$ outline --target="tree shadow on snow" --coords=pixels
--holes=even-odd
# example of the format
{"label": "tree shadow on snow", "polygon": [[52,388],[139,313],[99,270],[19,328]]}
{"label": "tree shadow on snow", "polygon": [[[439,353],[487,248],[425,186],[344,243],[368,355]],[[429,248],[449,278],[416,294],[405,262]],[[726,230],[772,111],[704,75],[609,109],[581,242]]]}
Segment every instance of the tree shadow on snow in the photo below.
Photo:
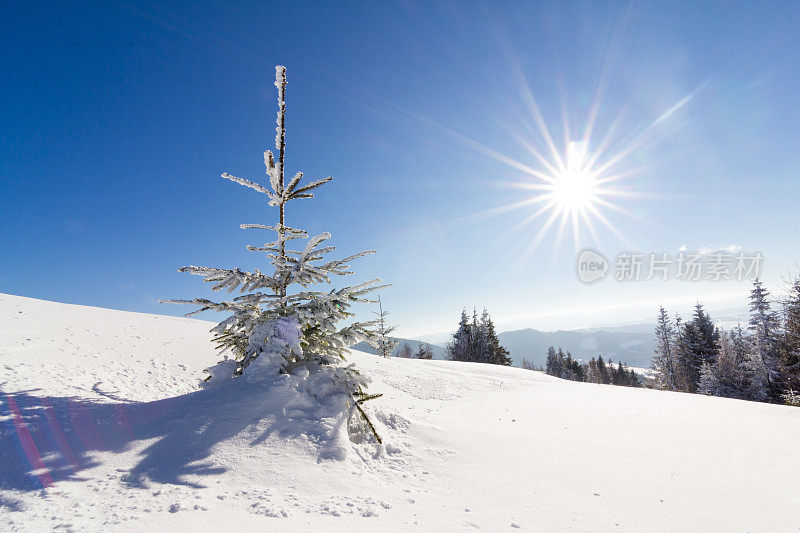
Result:
{"label": "tree shadow on snow", "polygon": [[301,440],[316,448],[320,459],[339,458],[337,438],[341,418],[323,416],[325,409],[309,397],[302,399],[280,387],[239,383],[235,385],[194,392],[177,397],[150,402],[119,401],[110,403],[71,397],[40,397],[29,391],[10,393],[0,392],[0,489],[39,490],[62,480],[82,480],[81,471],[98,465],[98,452],[124,453],[137,441],[156,439],[140,453],[141,459],[123,478],[130,486],[144,486],[147,479],[157,482],[202,487],[189,477],[217,475],[227,470],[212,458],[212,448],[217,444],[240,435],[243,453],[249,453],[250,446],[270,446],[269,437],[273,435]]}

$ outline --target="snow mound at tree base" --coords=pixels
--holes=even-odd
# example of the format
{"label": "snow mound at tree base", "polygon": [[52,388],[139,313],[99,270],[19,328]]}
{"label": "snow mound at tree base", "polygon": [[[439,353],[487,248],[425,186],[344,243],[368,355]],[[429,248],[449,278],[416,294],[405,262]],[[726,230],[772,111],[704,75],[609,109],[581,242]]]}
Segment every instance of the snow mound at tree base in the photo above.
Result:
{"label": "snow mound at tree base", "polygon": [[385,396],[364,404],[386,445],[350,442],[336,403],[299,393],[298,382],[287,379],[199,389],[201,371],[217,362],[206,322],[82,307],[0,295],[0,426],[0,531],[82,530],[371,531],[537,530],[646,531],[797,531],[800,493],[796,443],[800,441],[800,409],[691,395],[569,382],[521,369],[465,363],[384,358],[353,352],[350,358],[373,381],[369,390]]}

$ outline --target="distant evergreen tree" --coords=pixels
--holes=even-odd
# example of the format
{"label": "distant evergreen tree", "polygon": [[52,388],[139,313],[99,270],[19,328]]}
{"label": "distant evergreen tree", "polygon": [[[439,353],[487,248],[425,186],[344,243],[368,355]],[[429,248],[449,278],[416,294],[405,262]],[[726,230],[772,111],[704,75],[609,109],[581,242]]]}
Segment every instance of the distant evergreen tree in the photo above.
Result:
{"label": "distant evergreen tree", "polygon": [[[777,349],[778,319],[771,309],[769,299],[769,293],[760,280],[756,279],[750,297],[750,306],[751,314],[749,322],[749,328],[752,333],[750,338],[751,352],[747,366],[751,376],[751,393],[759,397],[775,397],[779,396],[780,377],[778,372]],[[763,391],[759,390],[763,387]]]}
{"label": "distant evergreen tree", "polygon": [[465,308],[462,312],[457,331],[453,335],[453,340],[447,345],[448,359],[455,361],[468,361],[471,354],[472,335],[469,321]]}
{"label": "distant evergreen tree", "polygon": [[565,378],[565,376],[568,376],[567,372],[565,368],[565,360],[566,356],[561,347],[559,347],[557,351],[556,365],[553,375],[561,378]]}
{"label": "distant evergreen tree", "polygon": [[614,367],[613,360],[609,360],[607,367],[608,371],[609,379],[609,383],[615,385],[620,385],[620,376],[619,369]]}
{"label": "distant evergreen tree", "polygon": [[793,390],[800,390],[800,273],[792,281],[788,296],[784,304],[784,326],[779,349],[779,363],[780,369],[784,375],[785,386]]}
{"label": "distant evergreen tree", "polygon": [[719,396],[742,399],[746,399],[748,387],[744,364],[747,359],[748,345],[741,328],[740,326],[735,330],[720,337],[720,349],[717,359],[716,371],[719,383]]}
{"label": "distant evergreen tree", "polygon": [[574,376],[575,381],[586,382],[586,372],[585,365],[581,365],[577,359],[573,360],[571,369]]}
{"label": "distant evergreen tree", "polygon": [[561,373],[560,378],[568,380],[573,381],[575,377],[572,371],[573,360],[571,355],[568,351],[565,355],[563,352],[560,352],[561,358]]}
{"label": "distant evergreen tree", "polygon": [[707,362],[713,367],[716,362],[716,358],[719,347],[719,332],[714,325],[709,315],[703,310],[703,306],[698,303],[695,308],[692,320],[680,326],[675,338],[675,350],[677,365],[677,376],[678,388],[686,392],[697,392],[699,385],[703,363]]}
{"label": "distant evergreen tree", "polygon": [[557,354],[555,349],[552,345],[548,349],[546,359],[545,372],[549,375],[556,375],[560,376],[560,370],[561,369],[557,370]]}
{"label": "distant evergreen tree", "polygon": [[484,310],[481,323],[481,327],[483,332],[485,341],[479,348],[486,351],[485,354],[481,359],[488,363],[493,364],[508,366],[512,364],[510,354],[506,348],[501,346],[492,321],[487,312]]}
{"label": "distant evergreen tree", "polygon": [[427,360],[433,359],[433,353],[430,345],[426,343],[421,343],[418,345],[418,349],[414,357],[418,359],[429,359]]}
{"label": "distant evergreen tree", "polygon": [[[638,382],[633,371],[628,369],[623,362],[620,361],[615,369],[611,370],[612,377],[611,380],[614,385],[623,386],[637,386]],[[610,363],[610,369],[614,366]]]}
{"label": "distant evergreen tree", "polygon": [[694,342],[697,353],[697,358],[701,366],[703,362],[708,362],[711,367],[715,364],[718,351],[720,334],[708,313],[704,311],[702,304],[696,303],[695,310],[691,323],[693,324],[697,337]]}
{"label": "distant evergreen tree", "polygon": [[657,343],[655,354],[652,361],[652,368],[655,373],[655,387],[664,390],[677,390],[677,385],[675,347],[675,333],[668,315],[664,307],[660,307],[655,332]]}
{"label": "distant evergreen tree", "polygon": [[607,367],[605,362],[602,356],[598,356],[597,363],[597,373],[599,381],[598,382],[602,384],[610,384],[610,381]]}
{"label": "distant evergreen tree", "polygon": [[702,363],[698,392],[705,395],[716,396],[720,396],[720,384],[715,365],[710,364],[707,360]]}
{"label": "distant evergreen tree", "polygon": [[589,362],[587,369],[586,381],[590,383],[602,383],[598,370],[596,358],[592,357]]}
{"label": "distant evergreen tree", "polygon": [[410,346],[406,343],[404,342],[402,346],[398,352],[397,356],[403,358],[411,358],[412,356],[412,350]]}
{"label": "distant evergreen tree", "polygon": [[378,354],[384,357],[390,357],[399,341],[389,336],[396,328],[396,326],[389,326],[387,322],[389,312],[382,309],[382,303],[380,295],[377,301],[379,307],[379,311],[374,313],[378,317],[376,321],[377,325],[377,348]]}
{"label": "distant evergreen tree", "polygon": [[770,397],[770,390],[769,371],[751,336],[745,360],[741,366],[746,385],[745,392],[745,398],[754,401],[768,401]]}
{"label": "distant evergreen tree", "polygon": [[696,392],[700,374],[701,364],[697,357],[696,342],[698,335],[691,323],[683,323],[678,315],[675,322],[676,328],[674,350],[675,351],[676,373],[676,381],[677,389],[684,392]]}
{"label": "distant evergreen tree", "polygon": [[491,363],[491,353],[488,325],[490,321],[487,310],[484,308],[480,320],[475,310],[473,312],[473,340],[471,361],[483,363]]}

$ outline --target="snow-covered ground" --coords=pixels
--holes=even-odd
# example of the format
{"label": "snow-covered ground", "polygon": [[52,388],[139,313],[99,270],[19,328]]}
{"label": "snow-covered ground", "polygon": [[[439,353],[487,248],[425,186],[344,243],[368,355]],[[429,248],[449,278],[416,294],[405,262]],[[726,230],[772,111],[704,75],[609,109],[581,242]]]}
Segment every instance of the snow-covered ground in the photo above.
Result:
{"label": "snow-covered ground", "polygon": [[386,444],[350,443],[342,425],[319,405],[291,393],[285,384],[245,384],[200,391],[197,384],[202,369],[218,360],[209,342],[209,322],[83,307],[0,294],[0,530],[187,530],[323,530],[328,531],[457,530],[710,531],[800,531],[800,409],[726,399],[561,381],[533,371],[454,362],[390,359],[354,352],[351,359],[375,380],[369,389],[385,396],[365,404]]}

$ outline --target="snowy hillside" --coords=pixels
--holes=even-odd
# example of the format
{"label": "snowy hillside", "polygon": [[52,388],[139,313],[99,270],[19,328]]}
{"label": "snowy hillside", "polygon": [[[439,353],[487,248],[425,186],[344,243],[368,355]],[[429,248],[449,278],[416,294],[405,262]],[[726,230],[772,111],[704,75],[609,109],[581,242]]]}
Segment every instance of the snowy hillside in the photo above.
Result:
{"label": "snowy hillside", "polygon": [[390,359],[354,352],[351,359],[374,380],[369,390],[385,396],[365,404],[386,444],[351,443],[338,420],[327,415],[325,407],[295,394],[285,382],[198,390],[200,371],[218,359],[209,343],[209,322],[90,308],[0,294],[0,530],[223,530],[452,531],[478,528],[486,530],[741,531],[797,531],[800,526],[800,463],[796,457],[800,433],[800,409],[702,396],[569,382],[522,369],[454,362]]}

